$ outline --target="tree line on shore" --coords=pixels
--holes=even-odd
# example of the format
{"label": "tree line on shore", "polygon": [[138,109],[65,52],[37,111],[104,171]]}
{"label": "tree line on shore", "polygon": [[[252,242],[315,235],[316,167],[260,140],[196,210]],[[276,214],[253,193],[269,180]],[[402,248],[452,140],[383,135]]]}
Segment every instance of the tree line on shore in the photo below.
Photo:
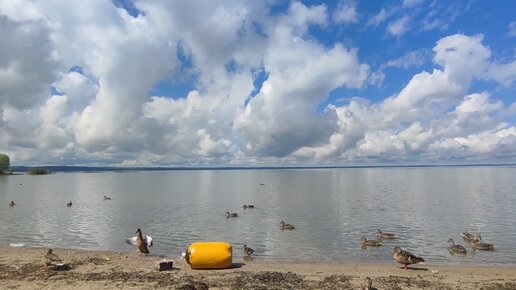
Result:
{"label": "tree line on shore", "polygon": [[[10,163],[10,159],[8,155],[1,153],[0,154],[0,174],[8,174],[12,173]],[[43,167],[32,167],[26,172],[30,175],[44,175],[52,173],[47,169]]]}

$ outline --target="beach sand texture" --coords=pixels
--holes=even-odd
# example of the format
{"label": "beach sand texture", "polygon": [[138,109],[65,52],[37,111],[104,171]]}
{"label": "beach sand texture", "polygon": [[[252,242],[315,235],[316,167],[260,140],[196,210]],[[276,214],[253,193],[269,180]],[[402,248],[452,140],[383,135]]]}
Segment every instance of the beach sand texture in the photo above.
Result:
{"label": "beach sand texture", "polygon": [[113,252],[54,249],[55,253],[66,263],[70,264],[72,270],[64,271],[45,270],[44,263],[45,248],[22,248],[0,247],[0,289],[192,289],[192,282],[203,282],[211,289],[361,289],[366,276],[372,277],[374,288],[381,289],[516,289],[516,266],[445,266],[428,263],[421,264],[404,271],[397,262],[376,264],[343,262],[333,262],[277,261],[255,259],[251,260],[234,259],[233,268],[222,270],[192,270],[182,261],[174,257],[165,257],[174,261],[174,270],[160,272],[155,269],[156,263],[164,258],[156,256],[141,256],[136,252]]}

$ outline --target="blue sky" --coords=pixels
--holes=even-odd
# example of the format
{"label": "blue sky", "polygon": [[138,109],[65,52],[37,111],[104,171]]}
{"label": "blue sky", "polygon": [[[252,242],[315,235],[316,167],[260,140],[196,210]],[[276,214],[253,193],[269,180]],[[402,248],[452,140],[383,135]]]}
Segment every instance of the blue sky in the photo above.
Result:
{"label": "blue sky", "polygon": [[516,161],[516,21],[510,1],[443,1],[421,0],[365,1],[201,1],[93,0],[86,4],[79,1],[17,1],[0,1],[0,36],[5,44],[0,52],[0,151],[9,154],[14,164],[117,165],[130,166],[231,166],[437,164],[506,163]]}

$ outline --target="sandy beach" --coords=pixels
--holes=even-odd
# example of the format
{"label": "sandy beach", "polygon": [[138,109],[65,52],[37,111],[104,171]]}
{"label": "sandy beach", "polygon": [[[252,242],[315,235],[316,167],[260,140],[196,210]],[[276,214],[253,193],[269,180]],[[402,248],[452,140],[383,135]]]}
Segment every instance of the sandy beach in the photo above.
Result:
{"label": "sandy beach", "polygon": [[[444,266],[425,263],[404,271],[396,262],[376,264],[370,263],[282,261],[261,260],[257,258],[246,260],[239,258],[233,260],[234,268],[222,270],[192,270],[182,261],[175,257],[141,256],[136,252],[113,252],[54,249],[54,253],[71,266],[71,270],[59,271],[45,269],[44,262],[45,248],[22,248],[0,247],[0,284],[2,289],[173,289],[193,289],[194,282],[203,282],[211,289],[360,289],[366,276],[372,277],[374,288],[381,289],[516,289],[516,266]],[[158,272],[155,268],[157,262],[164,258],[174,261],[174,270]]]}

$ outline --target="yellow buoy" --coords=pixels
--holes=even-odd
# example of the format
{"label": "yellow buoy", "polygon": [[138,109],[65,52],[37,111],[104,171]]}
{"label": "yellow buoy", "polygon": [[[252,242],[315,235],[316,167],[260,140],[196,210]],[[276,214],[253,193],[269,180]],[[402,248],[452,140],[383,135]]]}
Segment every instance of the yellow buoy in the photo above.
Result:
{"label": "yellow buoy", "polygon": [[197,242],[191,244],[188,249],[185,255],[185,259],[192,269],[222,269],[231,267],[232,263],[232,248],[231,244],[224,242]]}

